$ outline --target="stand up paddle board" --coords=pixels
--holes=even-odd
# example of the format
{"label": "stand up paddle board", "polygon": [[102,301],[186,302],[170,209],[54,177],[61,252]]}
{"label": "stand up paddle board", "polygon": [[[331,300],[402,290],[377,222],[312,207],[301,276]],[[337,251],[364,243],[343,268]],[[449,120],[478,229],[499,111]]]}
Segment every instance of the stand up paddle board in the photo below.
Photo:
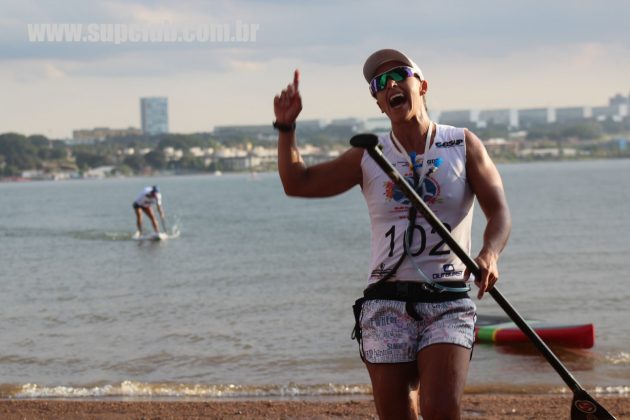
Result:
{"label": "stand up paddle board", "polygon": [[169,238],[168,234],[162,232],[158,234],[153,233],[151,234],[144,235],[140,235],[136,233],[131,237],[135,240],[140,241],[160,241],[165,240]]}
{"label": "stand up paddle board", "polygon": [[[528,323],[546,344],[553,344],[576,348],[591,348],[594,344],[594,328],[593,324],[564,324],[546,323],[541,321],[527,320]],[[508,317],[502,316],[489,316],[479,315],[477,321],[475,328],[475,338],[476,342],[485,343],[491,343],[503,345],[528,342],[529,340],[525,335]]]}

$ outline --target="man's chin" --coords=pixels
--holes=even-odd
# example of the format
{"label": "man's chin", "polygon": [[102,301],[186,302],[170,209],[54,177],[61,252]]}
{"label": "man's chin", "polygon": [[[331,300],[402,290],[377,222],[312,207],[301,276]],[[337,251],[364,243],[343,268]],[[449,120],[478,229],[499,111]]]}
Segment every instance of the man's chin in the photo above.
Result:
{"label": "man's chin", "polygon": [[402,107],[397,109],[390,109],[387,114],[392,124],[408,122],[414,118],[414,114],[410,111],[408,107]]}

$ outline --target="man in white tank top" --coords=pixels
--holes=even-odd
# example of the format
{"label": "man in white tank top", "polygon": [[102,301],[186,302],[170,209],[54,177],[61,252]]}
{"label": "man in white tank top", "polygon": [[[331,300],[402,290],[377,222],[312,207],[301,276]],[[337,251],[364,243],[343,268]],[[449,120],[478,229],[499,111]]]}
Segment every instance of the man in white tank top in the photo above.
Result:
{"label": "man in white tank top", "polygon": [[160,235],[159,226],[154,213],[152,207],[155,204],[162,220],[164,221],[164,213],[162,205],[162,197],[157,185],[145,187],[143,190],[134,201],[132,206],[136,217],[137,232],[133,236],[137,238],[143,235],[142,213],[146,214],[150,221],[156,235]]}
{"label": "man in white tank top", "polygon": [[[420,411],[425,420],[435,418],[460,419],[461,402],[474,340],[475,304],[467,295],[469,275],[464,265],[447,247],[422,216],[416,213],[406,198],[362,149],[350,149],[332,161],[306,167],[298,151],[295,133],[296,120],[302,108],[299,81],[300,74],[296,69],[293,82],[274,99],[275,127],[279,132],[278,147],[279,172],[286,195],[305,197],[327,197],[342,193],[357,185],[361,187],[368,206],[372,232],[371,255],[366,292],[354,305],[356,322],[355,333],[360,345],[360,353],[370,375],[377,412],[381,419],[417,419]],[[363,73],[378,107],[391,121],[392,131],[379,137],[385,156],[414,186],[425,202],[438,216],[465,250],[470,251],[473,201],[476,196],[487,220],[481,251],[475,259],[482,273],[481,278],[474,279],[479,300],[499,278],[497,262],[509,236],[511,220],[500,176],[479,138],[466,129],[435,124],[429,118],[426,103],[427,82],[420,69],[406,54],[389,49],[375,52],[365,62]]]}

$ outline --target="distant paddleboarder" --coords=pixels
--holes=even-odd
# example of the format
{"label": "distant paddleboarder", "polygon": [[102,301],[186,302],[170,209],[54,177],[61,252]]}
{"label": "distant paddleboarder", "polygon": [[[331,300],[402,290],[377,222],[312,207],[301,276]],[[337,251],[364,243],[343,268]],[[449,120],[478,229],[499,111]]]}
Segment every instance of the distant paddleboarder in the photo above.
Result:
{"label": "distant paddleboarder", "polygon": [[157,185],[145,187],[143,191],[136,199],[133,203],[133,207],[136,217],[137,230],[133,237],[138,238],[143,236],[143,230],[142,213],[144,212],[149,218],[153,227],[156,236],[159,236],[160,230],[152,206],[155,204],[163,222],[165,217],[162,205],[162,197]]}

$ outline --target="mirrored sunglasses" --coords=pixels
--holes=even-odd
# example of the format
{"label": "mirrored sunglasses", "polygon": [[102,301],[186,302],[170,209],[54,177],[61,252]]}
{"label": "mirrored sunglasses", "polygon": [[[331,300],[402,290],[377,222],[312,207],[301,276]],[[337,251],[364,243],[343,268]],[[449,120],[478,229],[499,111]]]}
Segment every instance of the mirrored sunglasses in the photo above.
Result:
{"label": "mirrored sunglasses", "polygon": [[387,81],[390,79],[396,82],[404,81],[406,78],[414,76],[414,70],[410,67],[405,66],[401,66],[387,71],[376,76],[372,79],[369,86],[372,96],[376,96],[376,93],[383,90],[387,85]]}

